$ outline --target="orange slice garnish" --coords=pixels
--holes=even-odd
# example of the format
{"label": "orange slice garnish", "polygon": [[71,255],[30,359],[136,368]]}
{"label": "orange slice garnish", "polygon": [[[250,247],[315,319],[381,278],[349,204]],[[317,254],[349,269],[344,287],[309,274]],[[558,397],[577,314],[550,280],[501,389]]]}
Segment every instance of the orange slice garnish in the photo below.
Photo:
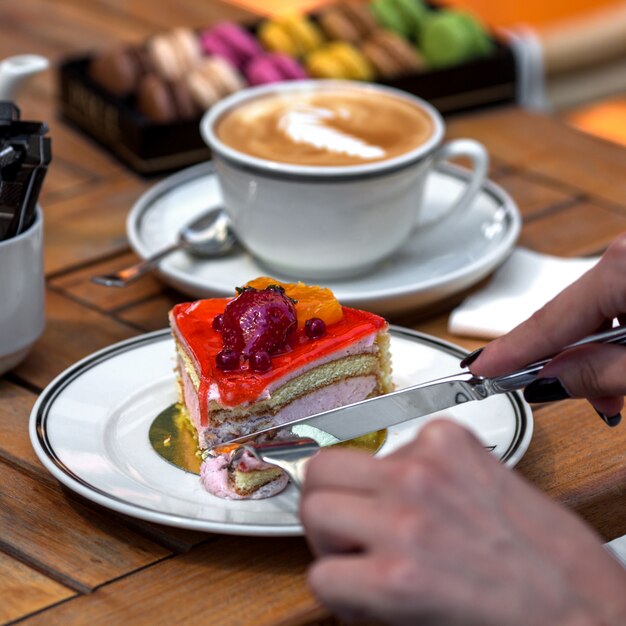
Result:
{"label": "orange slice garnish", "polygon": [[269,277],[260,277],[246,283],[246,286],[261,290],[273,284],[283,287],[287,296],[297,301],[295,305],[299,329],[303,329],[307,320],[313,318],[321,318],[327,326],[340,321],[343,316],[342,307],[330,289],[318,286],[310,286],[301,282],[295,283],[284,283]]}

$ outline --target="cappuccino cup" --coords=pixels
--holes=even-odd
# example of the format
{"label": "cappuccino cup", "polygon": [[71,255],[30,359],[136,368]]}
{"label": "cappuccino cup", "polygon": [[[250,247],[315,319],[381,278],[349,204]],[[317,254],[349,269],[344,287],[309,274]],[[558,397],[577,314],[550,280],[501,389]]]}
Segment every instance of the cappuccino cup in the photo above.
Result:
{"label": "cappuccino cup", "polygon": [[[436,224],[457,218],[470,208],[488,171],[488,155],[482,144],[466,138],[443,143],[445,127],[441,115],[424,100],[389,87],[350,81],[305,80],[280,83],[242,90],[220,101],[205,114],[201,122],[201,135],[212,150],[226,209],[238,238],[252,255],[272,272],[303,279],[342,279],[365,273],[403,246],[411,236],[425,234]],[[459,156],[469,157],[473,172],[459,198],[434,219],[427,222],[420,220],[426,177],[438,163]]]}

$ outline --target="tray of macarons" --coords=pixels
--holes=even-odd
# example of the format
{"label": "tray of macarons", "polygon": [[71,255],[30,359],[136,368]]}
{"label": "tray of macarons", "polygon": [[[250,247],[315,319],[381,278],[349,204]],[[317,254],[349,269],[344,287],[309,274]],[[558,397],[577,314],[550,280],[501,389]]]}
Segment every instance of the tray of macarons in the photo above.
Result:
{"label": "tray of macarons", "polygon": [[220,99],[244,87],[305,78],[361,80],[381,83],[405,90],[428,100],[444,114],[514,101],[516,74],[514,56],[506,44],[494,37],[475,16],[465,11],[428,4],[421,0],[346,0],[309,14],[286,12],[247,26],[226,21],[201,30],[180,27],[152,36],[141,45],[102,50],[65,60],[60,67],[61,115],[104,145],[141,175],[167,172],[211,157],[198,132],[198,122],[202,114]]}

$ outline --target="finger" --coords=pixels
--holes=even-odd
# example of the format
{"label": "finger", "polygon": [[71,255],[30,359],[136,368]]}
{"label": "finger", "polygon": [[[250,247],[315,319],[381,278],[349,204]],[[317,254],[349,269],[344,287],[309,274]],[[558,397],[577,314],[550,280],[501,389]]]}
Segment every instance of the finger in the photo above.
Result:
{"label": "finger", "polygon": [[376,586],[376,562],[372,557],[364,555],[349,555],[351,556],[329,557],[318,560],[308,569],[308,585],[314,595],[335,614],[341,617],[351,619],[362,619],[374,617],[380,611],[373,607],[372,591]]}
{"label": "finger", "polygon": [[449,419],[438,418],[430,421],[421,429],[415,440],[382,460],[379,471],[387,486],[378,490],[377,497],[383,501],[399,498],[403,501],[431,507],[437,504],[451,511],[462,504],[466,495],[480,498],[493,480],[494,467],[498,465],[497,459],[489,453],[475,435],[464,426]]}
{"label": "finger", "polygon": [[378,499],[344,491],[316,491],[302,496],[300,507],[300,513],[307,537],[316,554],[322,555],[351,552],[370,548],[389,531],[389,515]]}
{"label": "finger", "polygon": [[487,345],[472,365],[472,372],[485,376],[492,376],[508,372],[555,353],[565,346],[594,332],[602,323],[626,312],[626,237],[620,237],[610,247],[597,265],[558,295],[530,318],[506,335]]}
{"label": "finger", "polygon": [[553,359],[540,373],[541,377],[550,378],[557,378],[572,397],[594,399],[601,399],[613,397],[623,397],[626,392],[626,348],[619,345],[610,345],[594,344],[571,350]]}
{"label": "finger", "polygon": [[468,428],[448,418],[435,418],[428,422],[419,432],[415,440],[399,449],[387,458],[391,460],[415,459],[420,458],[425,461],[449,468],[451,472],[458,471],[465,475],[465,470],[469,464],[474,462],[477,456],[483,457],[486,453],[483,445]]}
{"label": "finger", "polygon": [[608,426],[617,426],[621,420],[621,414],[624,404],[624,397],[615,396],[617,397],[599,398],[590,400],[590,403],[601,418]]}
{"label": "finger", "polygon": [[428,567],[421,567],[418,559],[411,560],[401,555],[366,554],[323,558],[312,565],[308,573],[308,583],[314,595],[334,613],[344,617],[378,619],[383,619],[385,623],[422,623],[421,618],[426,616],[437,602],[439,584],[447,592],[449,579],[442,580],[428,571]]}
{"label": "finger", "polygon": [[308,462],[302,490],[303,494],[320,489],[340,489],[370,492],[374,491],[382,485],[376,466],[379,461],[364,451],[344,448],[324,449]]}
{"label": "finger", "polygon": [[626,383],[623,379],[623,373],[626,366],[626,348],[614,345],[593,345],[575,349],[557,357],[540,372],[540,376],[523,390],[525,399],[530,402],[542,402],[555,401],[573,397],[586,397],[599,415],[609,426],[617,426],[621,420],[621,413],[624,403],[624,390]]}

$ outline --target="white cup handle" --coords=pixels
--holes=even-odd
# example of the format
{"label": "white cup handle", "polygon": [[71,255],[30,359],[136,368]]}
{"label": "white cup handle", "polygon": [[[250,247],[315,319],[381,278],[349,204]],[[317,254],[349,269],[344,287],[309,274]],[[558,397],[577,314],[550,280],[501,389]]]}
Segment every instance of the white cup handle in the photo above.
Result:
{"label": "white cup handle", "polygon": [[472,163],[472,174],[467,186],[458,199],[454,202],[443,212],[434,219],[417,223],[416,228],[420,230],[427,228],[462,213],[471,205],[487,176],[489,165],[489,154],[483,145],[473,139],[456,139],[442,145],[435,154],[431,164],[432,169],[440,163],[455,157],[462,156],[468,157]]}

